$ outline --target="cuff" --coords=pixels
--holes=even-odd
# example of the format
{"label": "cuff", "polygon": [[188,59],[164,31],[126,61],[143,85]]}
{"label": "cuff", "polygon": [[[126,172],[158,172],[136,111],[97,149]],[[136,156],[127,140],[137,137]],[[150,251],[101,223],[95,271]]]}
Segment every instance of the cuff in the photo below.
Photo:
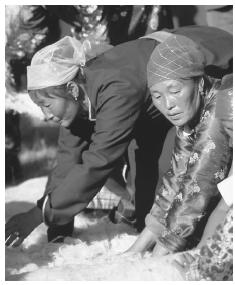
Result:
{"label": "cuff", "polygon": [[49,223],[47,221],[45,212],[46,206],[49,201],[49,194],[47,194],[37,201],[37,207],[41,209],[42,211],[42,217],[43,223],[47,226],[49,226]]}
{"label": "cuff", "polygon": [[45,195],[41,198],[38,200],[37,201],[37,207],[41,209],[42,211],[43,204],[45,199],[47,195],[48,194]]}
{"label": "cuff", "polygon": [[174,252],[178,252],[184,250],[186,245],[187,240],[177,235],[173,232],[169,230],[165,230],[158,238],[158,242],[160,243],[162,247],[164,247],[172,253]]}
{"label": "cuff", "polygon": [[161,235],[166,229],[166,227],[162,224],[159,222],[158,221],[150,212],[146,217],[145,220],[145,224],[148,229],[155,235],[158,237],[158,236],[162,236]]}
{"label": "cuff", "polygon": [[75,215],[83,210],[87,205],[87,203],[80,203],[79,206],[75,205],[71,205],[63,208],[54,208],[52,204],[52,192],[45,194],[41,199],[40,198],[37,202],[37,207],[39,207],[42,211],[42,217],[43,221],[46,225],[50,227],[53,226],[61,226],[67,224],[72,221]]}

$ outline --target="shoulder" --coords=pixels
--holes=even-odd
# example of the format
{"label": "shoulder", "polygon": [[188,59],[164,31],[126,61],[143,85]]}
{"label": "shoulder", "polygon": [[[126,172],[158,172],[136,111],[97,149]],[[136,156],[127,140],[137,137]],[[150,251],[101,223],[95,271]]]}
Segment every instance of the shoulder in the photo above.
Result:
{"label": "shoulder", "polygon": [[152,40],[144,39],[135,40],[120,44],[108,50],[104,53],[98,56],[93,60],[87,63],[87,67],[92,70],[97,69],[103,69],[101,68],[107,69],[107,74],[110,68],[123,71],[127,70],[131,70],[136,73],[140,67],[143,72],[147,67],[147,63],[151,54],[153,50],[156,45],[156,41]]}
{"label": "shoulder", "polygon": [[126,42],[113,47],[113,48],[106,52],[105,55],[117,54],[118,56],[121,55],[127,57],[130,53],[132,58],[134,56],[147,57],[147,59],[148,59],[153,50],[156,45],[156,41],[151,39],[147,39],[142,38],[138,39]]}
{"label": "shoulder", "polygon": [[147,84],[147,63],[151,53],[156,44],[154,40],[146,40],[138,40],[132,41],[116,46],[94,59],[88,62],[86,67],[84,70],[86,79],[86,83],[89,95],[87,96],[91,97],[95,96],[99,93],[108,88],[110,90],[114,90],[117,94],[121,92],[133,93],[140,92],[146,92]]}

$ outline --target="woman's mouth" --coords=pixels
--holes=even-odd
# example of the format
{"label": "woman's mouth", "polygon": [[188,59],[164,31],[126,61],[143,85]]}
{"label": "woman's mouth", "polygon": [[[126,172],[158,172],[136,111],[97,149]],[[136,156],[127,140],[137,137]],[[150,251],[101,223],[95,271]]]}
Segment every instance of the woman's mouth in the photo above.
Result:
{"label": "woman's mouth", "polygon": [[167,114],[167,116],[172,120],[177,120],[181,118],[182,113],[180,112],[181,113],[177,113]]}

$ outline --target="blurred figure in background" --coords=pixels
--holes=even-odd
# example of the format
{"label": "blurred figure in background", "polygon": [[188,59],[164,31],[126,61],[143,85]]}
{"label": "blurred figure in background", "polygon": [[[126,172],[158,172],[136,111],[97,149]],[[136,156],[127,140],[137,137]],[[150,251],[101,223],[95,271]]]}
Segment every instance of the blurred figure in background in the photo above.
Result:
{"label": "blurred figure in background", "polygon": [[231,31],[232,21],[231,23],[232,6],[198,5],[22,5],[18,7],[19,13],[11,28],[12,30],[8,37],[6,48],[6,57],[10,64],[15,78],[16,88],[21,88],[21,84],[25,85],[24,79],[21,79],[22,73],[25,74],[25,66],[28,65],[34,53],[41,48],[56,41],[62,36],[71,35],[80,40],[87,38],[92,38],[98,41],[116,45],[145,35],[164,28],[176,28],[189,25],[209,25]]}
{"label": "blurred figure in background", "polygon": [[6,59],[10,66],[15,80],[15,87],[17,90],[25,88],[26,84],[24,75],[26,74],[26,66],[29,64],[33,54],[43,47],[56,41],[62,36],[66,35],[71,35],[80,40],[91,38],[99,42],[103,42],[115,45],[131,40],[135,39],[146,34],[157,30],[158,26],[158,14],[159,6],[133,5],[106,5],[102,6],[94,5],[22,5],[19,9],[18,17],[15,19],[19,23],[10,26],[11,32],[8,34],[6,46]]}
{"label": "blurred figure in background", "polygon": [[159,20],[159,29],[168,28],[173,29],[171,28],[176,28],[185,26],[196,25],[208,25],[207,22],[207,17],[206,13],[205,6],[201,5],[161,5],[160,7]]}
{"label": "blurred figure in background", "polygon": [[208,25],[222,29],[232,34],[233,34],[233,6],[231,5],[205,5],[207,21]]}

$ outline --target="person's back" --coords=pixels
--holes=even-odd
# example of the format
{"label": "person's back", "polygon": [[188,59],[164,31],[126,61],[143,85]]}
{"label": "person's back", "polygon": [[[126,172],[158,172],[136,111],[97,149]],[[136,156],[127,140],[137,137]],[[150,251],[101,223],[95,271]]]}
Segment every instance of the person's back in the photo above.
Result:
{"label": "person's back", "polygon": [[[110,85],[111,82],[115,84],[126,84],[125,88],[134,90],[136,96],[141,92],[141,96],[145,97],[147,93],[146,68],[147,62],[152,51],[156,45],[157,42],[152,40],[140,39],[141,40],[136,40],[125,43],[112,48],[96,58],[89,61],[84,69],[84,71],[86,78],[86,85],[88,89],[88,97],[92,96],[92,92],[95,92],[97,96],[102,91],[100,88],[104,89],[106,84]],[[94,90],[96,85],[99,90]]]}

